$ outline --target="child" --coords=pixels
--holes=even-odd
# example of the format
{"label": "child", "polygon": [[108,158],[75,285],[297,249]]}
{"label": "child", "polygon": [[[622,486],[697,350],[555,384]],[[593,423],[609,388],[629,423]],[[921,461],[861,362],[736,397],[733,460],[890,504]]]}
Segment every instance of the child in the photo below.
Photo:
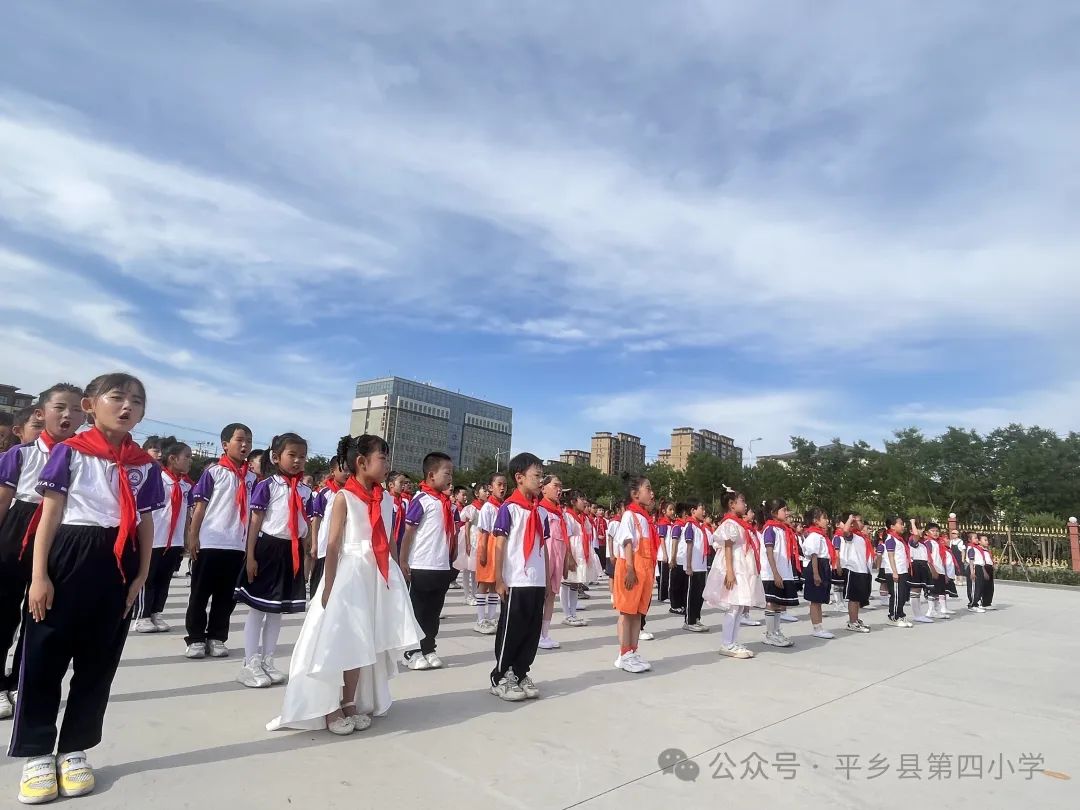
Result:
{"label": "child", "polygon": [[267,466],[266,457],[267,451],[263,449],[251,450],[247,458],[247,464],[250,471],[254,474],[256,483],[267,477],[267,473],[263,470]]}
{"label": "child", "polygon": [[489,491],[486,484],[473,484],[474,499],[461,510],[461,518],[465,523],[465,530],[466,552],[468,556],[467,567],[463,572],[466,605],[470,607],[477,607],[477,582],[476,578],[477,552],[479,534],[478,523],[480,511],[488,496]]}
{"label": "child", "polygon": [[910,566],[910,552],[908,544],[901,534],[904,524],[904,520],[896,515],[886,519],[886,534],[883,551],[884,577],[889,596],[889,611],[887,621],[891,626],[909,628],[914,624],[905,618],[904,606],[909,596],[908,581]]}
{"label": "child", "polygon": [[269,731],[280,728],[325,729],[342,736],[371,726],[371,716],[385,716],[392,703],[388,680],[397,674],[397,654],[418,644],[423,632],[415,620],[406,584],[392,551],[394,497],[382,488],[388,466],[389,447],[380,436],[342,437],[336,452],[341,467],[348,475],[345,484],[331,496],[325,521],[329,533],[324,572],[303,625],[291,660],[289,680],[281,715],[267,726]]}
{"label": "child", "polygon": [[802,547],[807,573],[804,577],[804,599],[810,603],[810,615],[812,626],[812,636],[821,639],[834,639],[835,635],[823,628],[822,623],[823,605],[829,604],[832,580],[834,571],[838,574],[838,555],[832,543],[827,536],[829,520],[827,513],[818,507],[813,507],[805,513],[806,534],[803,540]]}
{"label": "child", "polygon": [[189,495],[193,485],[186,480],[192,461],[192,453],[189,445],[175,441],[175,436],[162,441],[161,460],[163,464],[161,474],[166,507],[153,513],[154,537],[150,567],[146,584],[140,597],[134,629],[139,633],[168,632],[171,628],[161,615],[164,610],[173,573],[178,569],[182,558],[189,511]]}
{"label": "child", "polygon": [[[58,791],[66,796],[80,796],[94,791],[94,774],[84,751],[100,743],[111,686],[126,640],[132,605],[142,588],[149,570],[154,523],[145,513],[165,505],[160,469],[129,435],[145,415],[146,398],[144,385],[131,375],[117,373],[98,376],[88,385],[80,408],[93,416],[95,428],[54,445],[36,484],[44,499],[34,541],[33,571],[28,600],[30,622],[26,628],[20,671],[18,703],[9,755],[26,757],[19,798],[22,803],[43,803],[56,798]],[[70,663],[73,673],[58,742],[56,728],[62,683]]]}
{"label": "child", "polygon": [[[745,513],[742,519],[753,531],[753,538],[756,542],[754,548],[758,550],[762,547],[762,529],[756,513],[753,508],[747,506]],[[747,605],[742,607],[738,623],[742,626],[760,627],[762,622],[751,617],[750,613],[751,607]],[[721,524],[725,517],[721,517]],[[760,565],[756,561],[755,566]],[[727,488],[725,484],[725,492]]]}
{"label": "child", "polygon": [[595,533],[595,549],[601,566],[601,570],[605,572],[607,567],[606,542],[608,523],[608,519],[604,509],[597,504],[593,505]]}
{"label": "child", "polygon": [[188,550],[192,563],[189,603],[186,614],[186,659],[203,659],[208,654],[216,658],[228,656],[227,642],[231,616],[235,608],[235,588],[245,564],[250,493],[257,479],[247,462],[252,440],[251,430],[245,425],[232,422],[221,431],[222,457],[205,469],[190,494],[193,507],[188,534]]}
{"label": "child", "polygon": [[566,511],[568,531],[567,540],[575,565],[567,567],[567,573],[560,590],[560,600],[565,617],[562,624],[575,627],[585,627],[589,622],[577,615],[578,601],[582,587],[599,575],[598,566],[598,558],[592,553],[591,534],[593,527],[584,512],[587,500],[583,494],[577,491],[572,491],[569,496],[570,508]]}
{"label": "child", "polygon": [[980,548],[983,560],[984,579],[981,606],[986,610],[994,610],[998,609],[992,603],[994,592],[994,565],[990,540],[987,535],[979,535]]}
{"label": "child", "polygon": [[675,504],[668,501],[661,501],[657,523],[657,529],[662,551],[659,556],[657,580],[657,599],[660,604],[667,602],[669,598],[670,576],[673,557],[668,555],[668,535],[671,524],[675,516]]}
{"label": "child", "polygon": [[857,513],[849,512],[843,514],[842,523],[836,528],[836,537],[840,539],[839,559],[843,572],[843,599],[847,600],[848,618],[846,629],[851,632],[869,633],[870,629],[859,617],[860,609],[869,606],[875,551],[875,544],[865,532],[860,517]]}
{"label": "child", "polygon": [[312,510],[311,535],[316,539],[311,545],[310,552],[314,559],[309,581],[309,596],[313,601],[323,575],[328,544],[330,523],[327,514],[337,492],[342,488],[349,478],[349,471],[336,455],[330,462],[330,472],[324,482],[323,486],[312,500]]}
{"label": "child", "polygon": [[406,489],[409,482],[408,476],[398,471],[391,471],[387,478],[387,490],[393,499],[395,511],[394,528],[394,536],[391,538],[396,550],[400,551],[400,543],[405,531],[405,514],[411,499],[406,495]]}
{"label": "child", "polygon": [[496,576],[493,549],[494,542],[491,533],[498,510],[501,506],[506,495],[507,481],[505,474],[496,472],[489,478],[488,487],[490,494],[486,503],[482,506],[478,517],[477,580],[477,621],[473,629],[477,633],[489,635],[495,634],[497,627],[498,596],[494,592]]}
{"label": "child", "polygon": [[968,610],[977,613],[986,613],[981,604],[984,594],[986,580],[985,573],[985,559],[979,537],[975,532],[969,532],[967,538],[967,555],[968,591],[969,597]]}
{"label": "child", "polygon": [[[10,676],[6,670],[7,656],[26,610],[26,594],[31,581],[34,553],[35,516],[40,517],[42,496],[37,489],[40,474],[47,462],[52,447],[71,438],[83,422],[82,389],[68,383],[58,383],[43,393],[42,398],[29,417],[19,425],[21,414],[14,420],[23,444],[11,448],[0,459],[0,719],[11,717],[15,709],[9,692],[15,690],[25,628],[20,633]],[[35,429],[32,423],[41,423],[45,428],[31,439]]]}
{"label": "child", "polygon": [[546,650],[559,648],[560,643],[550,638],[550,626],[554,608],[555,597],[560,591],[565,576],[577,565],[569,545],[569,520],[560,504],[562,489],[561,479],[553,475],[546,475],[541,480],[541,493],[540,510],[548,525],[548,535],[546,546],[549,576],[547,593],[545,597],[544,611],[539,648]]}
{"label": "child", "polygon": [[757,533],[753,525],[745,520],[747,505],[743,495],[731,489],[726,489],[720,500],[725,513],[718,530],[718,537],[723,546],[716,555],[705,586],[704,597],[710,605],[725,611],[722,623],[722,637],[719,654],[729,657],[746,660],[755,656],[752,652],[736,642],[744,609],[766,606],[760,573],[760,556]]}
{"label": "child", "polygon": [[927,526],[923,534],[922,542],[930,565],[932,569],[932,578],[931,587],[927,589],[926,595],[928,606],[927,616],[932,619],[939,618],[948,620],[948,615],[945,611],[944,604],[949,582],[947,560],[951,555],[946,552],[941,542],[940,526],[932,521]]}
{"label": "child", "polygon": [[676,561],[677,566],[682,564],[687,584],[686,609],[684,629],[693,632],[707,632],[708,628],[700,622],[704,596],[704,590],[708,573],[707,560],[712,541],[712,534],[703,522],[705,511],[705,504],[693,503],[691,507],[689,518],[681,533],[682,540],[681,545],[682,562]]}
{"label": "child", "polygon": [[443,668],[443,663],[436,653],[440,618],[450,582],[449,550],[455,530],[450,501],[446,491],[452,482],[453,462],[445,453],[428,453],[423,462],[424,481],[419,492],[410,502],[405,515],[406,527],[400,551],[400,567],[407,583],[415,616],[424,634],[418,649],[412,648],[405,653],[406,664],[412,671]]}
{"label": "child", "polygon": [[876,581],[878,582],[878,601],[888,606],[889,600],[889,595],[887,585],[887,579],[885,571],[885,544],[888,534],[888,528],[882,528],[877,531],[875,535],[875,549],[876,553],[874,567],[877,571]]}
{"label": "child", "polygon": [[462,585],[458,580],[462,573],[468,571],[469,559],[469,541],[467,521],[462,514],[469,502],[467,490],[464,486],[454,486],[451,491],[452,510],[455,521],[455,535],[453,543],[452,576],[450,587],[454,589],[462,589]]}
{"label": "child", "polygon": [[38,438],[45,428],[43,413],[40,405],[31,405],[17,411],[14,415],[12,428],[18,444],[31,444]]}
{"label": "child", "polygon": [[683,536],[690,517],[691,505],[687,503],[679,503],[675,505],[676,518],[669,530],[670,560],[671,558],[669,597],[670,602],[669,613],[677,615],[686,615],[689,584],[686,573],[685,564],[686,545]]}
{"label": "child", "polygon": [[243,685],[252,688],[263,688],[284,683],[287,675],[276,668],[274,658],[281,625],[281,615],[305,612],[306,598],[303,564],[304,552],[303,539],[308,536],[312,490],[302,482],[307,458],[307,442],[294,432],[274,436],[268,451],[268,477],[256,484],[251,494],[246,561],[235,588],[235,598],[250,608],[245,623],[245,659],[236,680]]}
{"label": "child", "polygon": [[910,525],[910,533],[908,543],[910,555],[909,585],[910,597],[914,615],[914,621],[918,623],[934,623],[933,619],[927,615],[930,595],[936,578],[936,571],[922,539],[923,531],[912,518]]}
{"label": "child", "polygon": [[5,411],[0,411],[0,453],[4,453],[16,446],[17,438],[14,431],[14,415]]}
{"label": "child", "polygon": [[499,509],[492,531],[495,541],[496,592],[502,602],[495,641],[495,665],[490,674],[490,693],[510,702],[539,698],[540,692],[529,675],[541,635],[545,601],[550,579],[550,562],[544,550],[549,533],[547,522],[540,513],[539,506],[542,461],[531,453],[521,453],[509,460],[508,471],[517,488]]}
{"label": "child", "polygon": [[636,477],[630,479],[628,506],[622,517],[615,539],[614,551],[616,562],[612,585],[615,607],[619,613],[618,624],[619,655],[615,662],[616,667],[630,673],[640,673],[651,670],[651,665],[639,655],[638,646],[642,618],[647,614],[651,599],[656,546],[659,539],[655,524],[650,514],[655,497],[648,478]]}
{"label": "child", "polygon": [[784,499],[774,499],[763,504],[763,513],[766,518],[761,555],[761,573],[767,606],[765,643],[776,647],[790,647],[794,644],[780,629],[781,616],[788,608],[799,605],[799,582],[796,577],[801,571],[798,536],[787,520],[789,512]]}

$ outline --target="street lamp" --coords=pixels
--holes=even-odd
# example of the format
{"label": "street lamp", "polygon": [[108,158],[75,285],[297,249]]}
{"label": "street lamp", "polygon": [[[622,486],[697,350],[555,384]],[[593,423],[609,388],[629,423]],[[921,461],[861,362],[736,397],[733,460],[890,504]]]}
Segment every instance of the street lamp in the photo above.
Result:
{"label": "street lamp", "polygon": [[501,449],[497,449],[494,456],[496,465],[496,472],[499,472],[499,459],[502,453]]}
{"label": "street lamp", "polygon": [[750,457],[751,465],[749,466],[753,466],[754,462],[754,458],[752,450],[753,443],[758,441],[762,441],[764,439],[761,437],[757,437],[750,440],[748,446],[748,453]]}

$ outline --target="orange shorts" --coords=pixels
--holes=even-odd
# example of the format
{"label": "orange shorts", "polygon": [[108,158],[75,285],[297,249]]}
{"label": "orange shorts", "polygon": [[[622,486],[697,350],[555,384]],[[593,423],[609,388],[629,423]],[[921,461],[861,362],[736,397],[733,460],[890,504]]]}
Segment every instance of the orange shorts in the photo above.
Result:
{"label": "orange shorts", "polygon": [[627,561],[622,558],[617,559],[611,583],[615,610],[625,614],[647,614],[650,605],[653,589],[655,560],[635,554],[633,561],[637,582],[633,589],[627,590],[624,583],[626,572]]}
{"label": "orange shorts", "polygon": [[477,556],[476,573],[476,583],[494,584],[496,580],[495,567],[495,539],[493,535],[488,534],[481,542],[486,543],[486,553],[487,557],[486,564],[480,565],[479,555]]}

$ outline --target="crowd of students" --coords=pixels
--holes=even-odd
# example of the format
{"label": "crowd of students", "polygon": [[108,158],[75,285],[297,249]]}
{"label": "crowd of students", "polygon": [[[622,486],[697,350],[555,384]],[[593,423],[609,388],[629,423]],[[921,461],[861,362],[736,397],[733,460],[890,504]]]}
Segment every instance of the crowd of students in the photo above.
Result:
{"label": "crowd of students", "polygon": [[[831,517],[816,507],[797,520],[781,498],[750,507],[742,493],[725,490],[722,516],[709,516],[704,504],[658,502],[647,478],[631,479],[624,508],[610,512],[570,490],[531,453],[516,454],[506,470],[471,488],[453,487],[453,462],[445,453],[428,453],[416,489],[405,474],[390,470],[387,442],[372,435],[342,437],[325,480],[306,478],[307,443],[298,433],[280,433],[265,450],[252,450],[252,430],[238,422],[221,430],[221,457],[191,481],[192,448],[171,438],[137,446],[130,434],[146,413],[147,393],[139,379],[117,372],[97,377],[85,389],[58,382],[10,426],[18,443],[0,455],[0,716],[14,718],[9,755],[25,758],[18,800],[29,805],[92,792],[95,779],[85,751],[99,743],[113,680],[132,620],[138,633],[167,632],[163,613],[172,579],[185,555],[191,560],[184,654],[189,660],[227,656],[231,615],[239,602],[247,605],[238,682],[255,689],[286,683],[281,713],[267,728],[323,729],[342,736],[367,728],[391,709],[390,681],[402,664],[411,671],[439,669],[438,638],[447,593],[456,587],[476,610],[475,633],[493,636],[493,665],[485,688],[504,701],[538,699],[541,690],[530,675],[538,651],[559,649],[551,629],[557,600],[567,628],[586,626],[579,605],[605,588],[618,615],[616,668],[637,675],[653,668],[639,650],[654,595],[694,633],[707,632],[701,616],[705,603],[723,611],[719,653],[741,660],[755,655],[737,640],[741,626],[761,626],[750,610],[764,607],[764,643],[784,648],[794,644],[781,630],[789,609],[807,600],[815,638],[835,638],[823,625],[826,605],[847,606],[846,631],[868,633],[859,612],[870,607],[875,577],[892,627],[912,627],[905,605],[921,624],[948,617],[958,574],[966,578],[970,611],[993,608],[993,560],[986,540],[943,536],[938,526],[892,517],[874,539],[855,512]],[[275,661],[282,614],[306,614],[286,675]],[[74,673],[58,735],[61,684],[70,665]],[[15,664],[8,674],[5,661],[13,643]]]}

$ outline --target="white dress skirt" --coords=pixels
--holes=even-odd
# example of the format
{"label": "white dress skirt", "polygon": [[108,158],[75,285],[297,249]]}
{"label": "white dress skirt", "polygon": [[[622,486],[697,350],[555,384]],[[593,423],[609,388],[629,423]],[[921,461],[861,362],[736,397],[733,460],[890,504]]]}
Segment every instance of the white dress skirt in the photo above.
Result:
{"label": "white dress skirt", "polygon": [[[576,570],[567,573],[566,582],[573,584],[585,584],[598,581],[603,571],[599,558],[595,550],[589,547],[586,553],[580,533],[576,533],[569,537],[568,541],[576,564]],[[576,530],[577,526],[571,517],[569,523],[572,530]]]}
{"label": "white dress skirt", "polygon": [[[703,595],[706,603],[713,607],[725,610],[734,607],[766,607],[765,597],[754,548],[747,543],[744,530],[733,521],[725,521],[713,539],[720,544],[707,578]],[[726,555],[724,545],[729,538],[733,540],[732,556],[736,579],[735,587],[729,590],[724,583],[727,572]]]}
{"label": "white dress skirt", "polygon": [[[281,715],[266,726],[269,731],[284,728],[315,730],[325,728],[325,716],[340,708],[344,671],[362,669],[355,699],[359,713],[385,716],[392,703],[388,680],[396,675],[402,651],[418,648],[423,632],[415,620],[407,586],[396,562],[390,557],[387,581],[380,574],[372,547],[367,505],[351,493],[341,489],[334,498],[344,498],[347,508],[344,539],[333,586],[325,610],[322,605],[325,577],[314,594],[290,662],[289,677]],[[394,513],[392,496],[385,493],[382,506],[384,525],[390,527]]]}

